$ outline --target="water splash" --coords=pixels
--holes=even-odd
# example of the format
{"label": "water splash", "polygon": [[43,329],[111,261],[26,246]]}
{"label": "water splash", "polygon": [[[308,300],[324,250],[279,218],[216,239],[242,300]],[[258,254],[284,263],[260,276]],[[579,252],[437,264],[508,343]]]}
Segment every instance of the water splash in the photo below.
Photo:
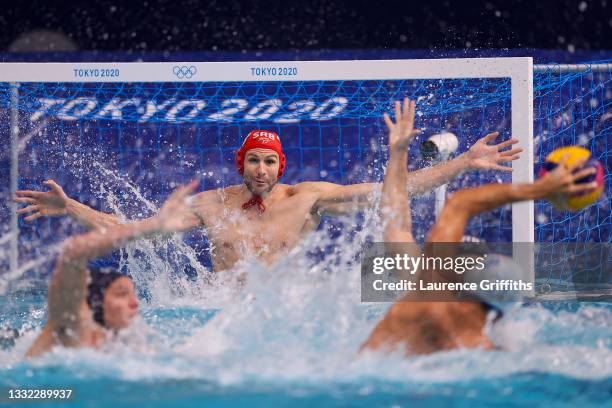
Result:
{"label": "water splash", "polygon": [[[364,394],[372,393],[376,383],[390,388],[399,383],[403,389],[420,389],[426,385],[478,381],[488,384],[495,378],[508,378],[527,373],[553,374],[581,380],[604,380],[612,376],[612,309],[601,304],[549,307],[533,305],[514,312],[486,330],[504,351],[458,350],[408,358],[400,354],[359,353],[360,346],[389,305],[360,303],[360,252],[365,242],[379,238],[381,233],[375,209],[360,217],[344,217],[341,236],[334,237],[325,229],[311,233],[275,265],[266,266],[249,257],[226,273],[207,275],[194,250],[176,236],[135,242],[122,251],[122,259],[137,283],[149,292],[148,302],[143,304],[143,312],[148,328],[139,322],[118,341],[101,350],[59,348],[35,360],[24,360],[23,355],[36,334],[35,328],[42,320],[41,307],[30,308],[22,315],[21,337],[14,347],[0,352],[0,373],[15,384],[44,384],[52,375],[64,381],[98,381],[108,379],[138,383],[165,381],[200,381],[222,387],[250,388],[252,384],[282,386],[299,384],[322,388],[330,384],[353,384]],[[126,218],[128,213],[118,204],[125,201],[108,185],[100,193],[118,214]],[[187,279],[178,272],[185,263],[205,272],[194,279]],[[128,189],[138,189],[123,178],[104,177]],[[152,213],[158,208],[141,195],[142,205]],[[24,294],[23,305],[31,300]],[[237,277],[247,276],[246,282]]]}

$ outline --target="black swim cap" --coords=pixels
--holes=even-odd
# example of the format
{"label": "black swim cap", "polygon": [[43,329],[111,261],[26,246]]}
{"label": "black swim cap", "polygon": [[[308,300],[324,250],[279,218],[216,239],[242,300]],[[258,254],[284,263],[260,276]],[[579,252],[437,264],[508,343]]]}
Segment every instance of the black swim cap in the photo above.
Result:
{"label": "black swim cap", "polygon": [[104,294],[107,288],[117,279],[121,277],[130,277],[123,274],[111,267],[98,268],[94,267],[89,267],[90,281],[88,286],[87,299],[87,303],[92,311],[94,320],[102,326],[106,327],[104,316],[103,308]]}

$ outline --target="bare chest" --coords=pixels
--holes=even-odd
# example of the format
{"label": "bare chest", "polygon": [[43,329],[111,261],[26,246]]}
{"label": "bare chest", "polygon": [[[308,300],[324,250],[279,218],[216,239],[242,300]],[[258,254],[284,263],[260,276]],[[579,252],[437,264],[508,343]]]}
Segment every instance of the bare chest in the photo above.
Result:
{"label": "bare chest", "polygon": [[230,200],[220,207],[210,213],[205,223],[209,239],[218,255],[231,255],[240,257],[245,251],[259,255],[267,255],[289,249],[294,246],[303,234],[311,230],[314,223],[311,213],[312,203],[307,200],[300,200],[296,197],[289,197],[267,207],[262,214],[254,206],[246,210],[242,209],[242,203],[237,200]]}

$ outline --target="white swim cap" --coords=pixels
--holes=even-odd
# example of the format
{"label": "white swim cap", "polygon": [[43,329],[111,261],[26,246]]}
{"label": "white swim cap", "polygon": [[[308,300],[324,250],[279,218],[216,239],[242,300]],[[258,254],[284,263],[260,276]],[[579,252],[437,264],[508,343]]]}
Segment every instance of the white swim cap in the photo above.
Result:
{"label": "white swim cap", "polygon": [[485,259],[483,270],[470,270],[463,275],[464,282],[472,282],[477,284],[478,290],[470,292],[483,302],[502,312],[513,306],[519,305],[532,291],[526,287],[532,285],[531,277],[528,272],[511,258],[507,256],[498,254],[488,254]]}

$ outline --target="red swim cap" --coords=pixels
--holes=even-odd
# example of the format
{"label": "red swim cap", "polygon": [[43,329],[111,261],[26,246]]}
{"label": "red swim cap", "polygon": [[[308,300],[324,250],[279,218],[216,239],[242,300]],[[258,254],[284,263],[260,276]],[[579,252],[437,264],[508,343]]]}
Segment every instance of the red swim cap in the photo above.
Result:
{"label": "red swim cap", "polygon": [[285,155],[282,149],[282,145],[279,137],[277,133],[271,131],[261,130],[254,130],[249,133],[244,140],[242,146],[236,153],[236,165],[240,175],[243,175],[244,169],[244,161],[246,153],[250,150],[258,148],[265,149],[269,149],[275,151],[279,156],[279,168],[277,178],[281,177],[285,169],[286,159]]}

